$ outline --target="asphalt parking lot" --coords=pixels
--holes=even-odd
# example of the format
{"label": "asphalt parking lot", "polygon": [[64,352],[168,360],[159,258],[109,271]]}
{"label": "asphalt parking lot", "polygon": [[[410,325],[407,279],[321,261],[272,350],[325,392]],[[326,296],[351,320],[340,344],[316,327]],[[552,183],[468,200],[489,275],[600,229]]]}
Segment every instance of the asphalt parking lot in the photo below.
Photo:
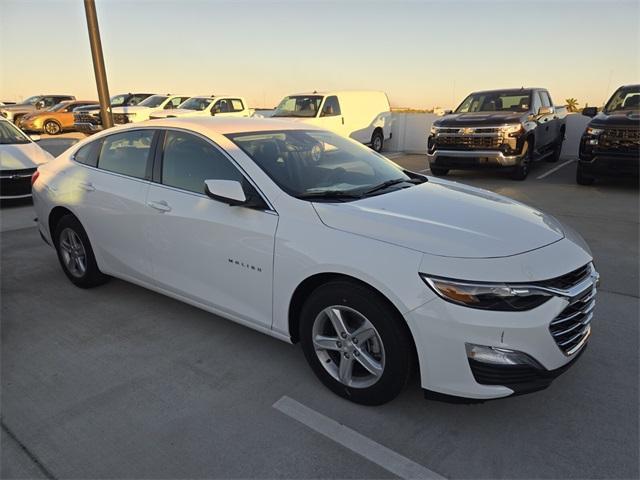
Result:
{"label": "asphalt parking lot", "polygon": [[[543,392],[479,404],[461,405],[424,400],[416,379],[398,399],[379,408],[354,405],[330,393],[313,377],[299,346],[291,346],[182,303],[119,280],[89,291],[76,288],[63,275],[53,251],[42,242],[33,224],[34,212],[29,204],[2,206],[1,260],[2,478],[391,478],[403,475],[398,463],[450,478],[638,478],[638,311],[638,183],[613,180],[582,188],[574,183],[576,163],[565,158],[557,164],[536,164],[526,182],[514,182],[501,173],[455,172],[449,178],[495,191],[542,209],[578,230],[591,246],[602,280],[590,344],[579,362]],[[426,156],[391,155],[395,162],[417,171],[426,169]],[[302,406],[303,422],[285,406]]]}

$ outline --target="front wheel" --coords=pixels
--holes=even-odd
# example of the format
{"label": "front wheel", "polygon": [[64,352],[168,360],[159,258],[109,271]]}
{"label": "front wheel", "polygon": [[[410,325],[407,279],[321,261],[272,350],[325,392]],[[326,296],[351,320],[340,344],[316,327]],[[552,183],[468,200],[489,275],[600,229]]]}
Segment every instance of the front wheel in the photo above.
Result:
{"label": "front wheel", "polygon": [[373,134],[371,140],[371,148],[378,153],[382,151],[384,143],[384,137],[382,131],[378,130],[376,130]]}
{"label": "front wheel", "polygon": [[56,226],[54,236],[54,243],[62,269],[71,282],[82,288],[89,288],[105,283],[109,277],[103,274],[99,269],[88,237],[80,222],[73,215],[65,215]]}
{"label": "front wheel", "polygon": [[376,293],[361,285],[347,281],[336,281],[324,285],[315,290],[302,309],[300,327],[300,338],[306,358],[317,377],[333,392],[356,403],[368,405],[378,405],[388,402],[397,396],[407,383],[413,360],[413,346],[406,330],[403,326],[404,319]]}
{"label": "front wheel", "polygon": [[522,158],[518,162],[518,163],[514,168],[511,174],[511,178],[514,180],[522,181],[526,179],[529,173],[530,167],[533,157],[533,145],[531,141],[526,143],[526,151]]}
{"label": "front wheel", "polygon": [[46,133],[50,135],[56,135],[60,133],[61,131],[61,127],[57,122],[50,120],[49,120],[44,123],[43,128]]}

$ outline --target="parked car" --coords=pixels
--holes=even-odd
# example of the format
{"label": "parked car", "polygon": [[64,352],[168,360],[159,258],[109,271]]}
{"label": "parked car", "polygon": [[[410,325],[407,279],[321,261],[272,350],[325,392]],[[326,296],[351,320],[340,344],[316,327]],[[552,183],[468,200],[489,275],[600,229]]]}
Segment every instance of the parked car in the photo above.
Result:
{"label": "parked car", "polygon": [[207,117],[211,116],[230,117],[247,117],[251,116],[251,111],[248,107],[244,98],[236,96],[213,96],[198,96],[192,97],[187,100],[176,109],[168,110],[157,110],[150,113],[150,119],[182,117]]}
{"label": "parked car", "polygon": [[589,249],[576,232],[539,211],[494,193],[407,171],[356,141],[310,125],[266,119],[193,118],[157,120],[125,126],[90,137],[40,169],[33,187],[39,229],[46,242],[55,247],[63,270],[71,282],[83,288],[96,286],[115,276],[176,298],[288,342],[300,342],[310,366],[323,383],[339,395],[359,403],[379,404],[394,398],[405,385],[417,357],[422,387],[432,393],[479,399],[497,398],[542,389],[577,360],[589,339],[598,278]]}
{"label": "parked car", "polygon": [[49,108],[61,102],[69,100],[75,100],[75,96],[69,95],[37,95],[28,98],[21,103],[11,105],[7,105],[0,107],[0,116],[1,116],[17,124],[22,116],[35,111]]}
{"label": "parked car", "polygon": [[434,122],[428,138],[427,151],[430,169],[434,175],[443,176],[453,169],[506,168],[511,170],[513,179],[523,180],[527,177],[532,162],[544,159],[553,162],[559,160],[565,135],[566,108],[555,106],[547,90],[539,88],[514,89],[483,91],[470,94],[455,111]]}
{"label": "parked car", "polygon": [[637,178],[639,174],[640,154],[640,84],[619,87],[606,104],[602,112],[598,113],[596,107],[588,107],[583,110],[583,115],[593,117],[581,138],[576,180],[579,185],[592,185],[596,177],[620,175]]}
{"label": "parked car", "polygon": [[68,100],[55,105],[49,109],[41,110],[22,116],[16,124],[21,129],[26,132],[45,133],[51,135],[56,135],[65,131],[74,130],[74,110],[79,107],[95,105],[95,100]]}
{"label": "parked car", "polygon": [[334,91],[330,92],[318,92],[298,94],[285,97],[280,103],[271,118],[286,118],[330,130],[370,146],[377,152],[381,152],[385,141],[391,138],[391,115],[389,102],[385,93],[376,91]]}
{"label": "parked car", "polygon": [[136,105],[118,107],[112,108],[114,123],[117,124],[134,123],[148,120],[151,113],[157,110],[173,110],[177,108],[190,97],[183,95],[174,95],[169,94],[165,95],[152,95]]}
{"label": "parked car", "polygon": [[[94,133],[103,129],[99,103],[91,106],[81,107],[74,112],[74,128],[78,131],[88,134]],[[111,97],[110,102],[110,107],[133,106],[137,105],[141,102],[154,94],[147,93],[128,93],[116,95]]]}
{"label": "parked car", "polygon": [[0,200],[27,198],[31,196],[31,179],[38,166],[43,164],[53,159],[51,155],[38,146],[33,140],[5,118],[0,118]]}

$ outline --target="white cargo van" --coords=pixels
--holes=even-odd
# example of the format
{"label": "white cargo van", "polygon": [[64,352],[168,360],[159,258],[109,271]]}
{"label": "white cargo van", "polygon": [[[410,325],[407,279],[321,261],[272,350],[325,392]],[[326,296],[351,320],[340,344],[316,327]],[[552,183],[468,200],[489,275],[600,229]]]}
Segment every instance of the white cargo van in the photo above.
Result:
{"label": "white cargo van", "polygon": [[351,138],[370,146],[376,151],[381,151],[385,140],[391,138],[391,115],[389,102],[385,93],[376,91],[334,91],[330,92],[319,92],[296,94],[285,97],[278,106],[272,116],[280,118],[285,117],[292,120],[312,124]]}

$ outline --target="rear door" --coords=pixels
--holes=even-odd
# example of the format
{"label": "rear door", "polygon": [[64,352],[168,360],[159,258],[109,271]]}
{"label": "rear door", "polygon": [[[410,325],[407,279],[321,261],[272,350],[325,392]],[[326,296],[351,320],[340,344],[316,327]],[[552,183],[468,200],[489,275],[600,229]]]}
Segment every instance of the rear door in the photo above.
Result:
{"label": "rear door", "polygon": [[128,130],[107,136],[89,145],[94,145],[94,151],[80,149],[73,159],[85,166],[74,180],[77,188],[76,206],[81,213],[81,221],[87,230],[101,267],[107,273],[117,274],[126,278],[136,279],[148,282],[152,281],[150,257],[144,230],[144,216],[148,214],[148,209],[145,205],[146,197],[149,187],[152,169],[152,153],[158,132],[154,129]]}
{"label": "rear door", "polygon": [[154,181],[149,190],[147,201],[149,234],[154,277],[160,287],[234,317],[269,328],[272,320],[272,272],[275,234],[279,216],[272,210],[259,210],[229,205],[212,199],[204,193],[204,181],[208,179],[236,180],[242,182],[246,193],[258,193],[227,154],[207,138],[182,130],[167,130],[155,161]]}

